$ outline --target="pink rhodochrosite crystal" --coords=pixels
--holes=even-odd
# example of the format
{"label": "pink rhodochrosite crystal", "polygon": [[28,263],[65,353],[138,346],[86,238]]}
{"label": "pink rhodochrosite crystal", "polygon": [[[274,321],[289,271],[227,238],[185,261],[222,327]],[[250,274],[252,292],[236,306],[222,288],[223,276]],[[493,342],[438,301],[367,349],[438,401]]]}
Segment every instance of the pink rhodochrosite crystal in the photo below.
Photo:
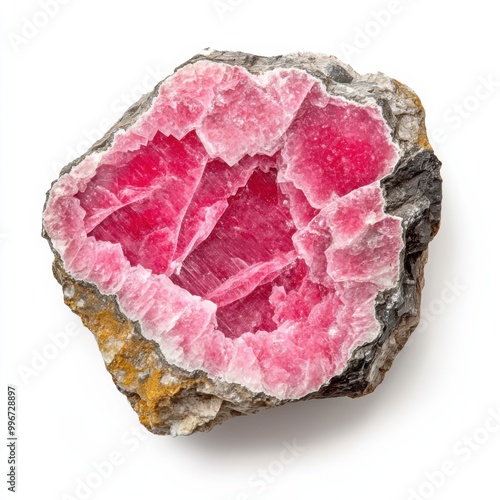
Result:
{"label": "pink rhodochrosite crystal", "polygon": [[[77,282],[92,284],[100,295],[113,297],[121,314],[138,328],[142,337],[154,343],[167,364],[189,373],[202,373],[208,380],[237,385],[251,392],[282,401],[308,396],[344,372],[356,349],[378,338],[382,327],[375,311],[380,294],[397,286],[400,279],[404,244],[403,217],[386,213],[382,179],[392,174],[400,158],[400,147],[375,99],[358,102],[328,91],[323,80],[298,67],[273,67],[255,74],[243,66],[206,58],[185,65],[158,86],[148,106],[131,124],[116,131],[105,148],[94,150],[61,175],[50,191],[44,214],[44,229],[67,275]],[[179,427],[170,433],[190,433]]]}

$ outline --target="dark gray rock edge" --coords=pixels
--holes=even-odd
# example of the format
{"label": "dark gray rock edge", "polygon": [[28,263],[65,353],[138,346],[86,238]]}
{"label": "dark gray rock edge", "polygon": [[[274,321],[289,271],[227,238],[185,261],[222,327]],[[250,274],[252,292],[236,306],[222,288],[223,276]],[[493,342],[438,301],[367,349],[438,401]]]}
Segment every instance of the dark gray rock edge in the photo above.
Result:
{"label": "dark gray rock edge", "polygon": [[427,246],[439,228],[441,205],[441,178],[439,172],[441,163],[430,150],[415,148],[399,162],[393,173],[382,180],[382,185],[386,201],[385,212],[402,218],[405,246],[402,258],[400,281],[395,288],[379,294],[376,309],[376,315],[382,327],[381,333],[376,340],[357,349],[346,370],[339,376],[335,377],[318,391],[307,396],[307,398],[322,398],[345,395],[354,397],[364,395],[374,390],[390,367],[394,358],[418,324],[420,307],[421,292],[423,285],[423,269],[427,259]]}
{"label": "dark gray rock edge", "polygon": [[[328,92],[361,103],[376,103],[380,108],[392,132],[393,139],[401,148],[401,158],[393,173],[381,181],[386,201],[385,212],[402,218],[404,231],[405,248],[401,256],[401,274],[398,286],[378,295],[376,313],[382,331],[374,341],[356,349],[343,373],[327,382],[317,391],[301,399],[308,399],[341,396],[357,397],[371,392],[382,380],[397,354],[418,324],[421,292],[428,245],[439,228],[441,204],[441,192],[440,163],[428,145],[422,146],[422,133],[425,137],[424,112],[418,101],[412,98],[411,91],[381,74],[360,76],[349,67],[334,57],[314,54],[293,54],[285,56],[263,57],[238,52],[212,51],[194,57],[178,68],[205,59],[244,67],[255,75],[277,67],[303,69],[323,82]],[[176,402],[177,408],[165,409],[163,424],[149,427],[152,432],[163,434],[185,434],[210,428],[231,416],[252,413],[263,408],[281,405],[290,400],[280,400],[261,393],[256,394],[237,384],[229,384],[221,380],[215,380],[193,391],[186,391],[185,397]],[[68,172],[90,154],[105,150],[111,145],[115,133],[121,129],[126,130],[150,107],[160,88],[160,81],[155,89],[135,103],[113,127],[81,157],[72,162],[61,171],[61,175]],[[187,411],[197,398],[213,397],[221,400],[220,408],[215,415],[201,420],[193,429],[179,430],[179,412]],[[187,379],[207,376],[202,372],[190,373],[168,364],[157,346],[156,352],[160,361],[177,377]],[[73,280],[104,300],[111,299],[119,311],[115,297],[105,297],[91,284]],[[114,376],[115,383],[133,403],[138,396],[126,392]],[[133,335],[138,335],[146,342],[152,342],[141,336],[140,326],[136,325]],[[60,266],[60,259],[43,229],[42,235],[47,238]],[[64,276],[65,287],[71,284],[72,277]]]}

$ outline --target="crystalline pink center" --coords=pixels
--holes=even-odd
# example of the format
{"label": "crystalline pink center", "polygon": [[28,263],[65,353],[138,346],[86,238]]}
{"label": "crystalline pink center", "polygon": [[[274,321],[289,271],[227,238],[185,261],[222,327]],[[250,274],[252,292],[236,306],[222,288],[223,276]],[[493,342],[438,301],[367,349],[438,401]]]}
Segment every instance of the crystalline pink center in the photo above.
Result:
{"label": "crystalline pink center", "polygon": [[212,376],[281,398],[298,398],[316,389],[343,370],[353,349],[377,337],[380,327],[374,313],[377,293],[396,285],[402,241],[400,220],[384,213],[380,179],[392,171],[398,156],[378,107],[362,106],[327,94],[319,81],[298,69],[278,69],[257,77],[240,68],[205,61],[186,66],[164,82],[150,109],[126,131],[117,134],[107,151],[89,156],[55,183],[44,216],[44,225],[67,270],[76,278],[95,283],[103,294],[114,294],[125,315],[141,324],[142,334],[158,343],[168,362],[189,370],[201,369]]}

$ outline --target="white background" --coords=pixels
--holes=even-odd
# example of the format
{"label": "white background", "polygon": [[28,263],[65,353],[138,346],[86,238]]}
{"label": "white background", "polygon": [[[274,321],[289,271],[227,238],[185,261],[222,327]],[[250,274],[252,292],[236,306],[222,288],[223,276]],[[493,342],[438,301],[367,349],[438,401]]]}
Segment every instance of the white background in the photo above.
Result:
{"label": "white background", "polygon": [[[40,0],[20,0],[2,3],[0,44],[1,84],[1,182],[0,213],[2,374],[0,436],[6,436],[6,384],[18,386],[18,499],[66,499],[171,498],[212,500],[334,498],[390,500],[499,498],[500,428],[491,415],[500,414],[498,298],[498,215],[500,80],[498,13],[490,0],[461,3],[450,0],[359,0],[355,2],[268,0],[220,0],[218,10],[212,0],[168,1],[52,0],[51,18],[43,13]],[[207,46],[270,55],[299,51],[333,53],[362,73],[381,71],[411,86],[425,103],[430,140],[443,163],[444,195],[442,229],[431,245],[423,302],[425,320],[374,394],[357,400],[341,399],[299,403],[226,422],[210,432],[182,438],[159,437],[143,432],[126,398],[115,389],[92,336],[63,303],[61,289],[51,274],[51,251],[40,235],[44,195],[60,168],[101,135],[137,97],[187,59]],[[7,448],[0,455],[1,495],[6,494]],[[301,449],[282,463],[284,442]],[[96,464],[115,459],[113,470],[96,471]],[[91,482],[88,492],[81,484]]]}

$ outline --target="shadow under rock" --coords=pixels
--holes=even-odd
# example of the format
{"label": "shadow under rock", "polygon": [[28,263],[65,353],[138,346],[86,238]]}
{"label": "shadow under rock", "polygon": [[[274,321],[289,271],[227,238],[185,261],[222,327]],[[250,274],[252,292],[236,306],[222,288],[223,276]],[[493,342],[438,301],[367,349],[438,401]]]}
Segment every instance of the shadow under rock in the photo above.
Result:
{"label": "shadow under rock", "polygon": [[393,418],[398,406],[403,405],[413,397],[410,389],[412,376],[420,363],[424,363],[421,350],[425,347],[416,344],[410,347],[413,352],[408,354],[407,366],[394,366],[382,385],[369,395],[355,399],[345,397],[320,400],[302,401],[263,411],[253,415],[238,417],[224,422],[206,433],[198,433],[186,439],[186,448],[195,448],[197,452],[216,460],[229,455],[235,458],[239,455],[260,451],[275,452],[277,446],[286,441],[290,443],[294,440],[301,446],[314,446],[326,440],[333,444],[348,435],[356,432],[382,418]]}

